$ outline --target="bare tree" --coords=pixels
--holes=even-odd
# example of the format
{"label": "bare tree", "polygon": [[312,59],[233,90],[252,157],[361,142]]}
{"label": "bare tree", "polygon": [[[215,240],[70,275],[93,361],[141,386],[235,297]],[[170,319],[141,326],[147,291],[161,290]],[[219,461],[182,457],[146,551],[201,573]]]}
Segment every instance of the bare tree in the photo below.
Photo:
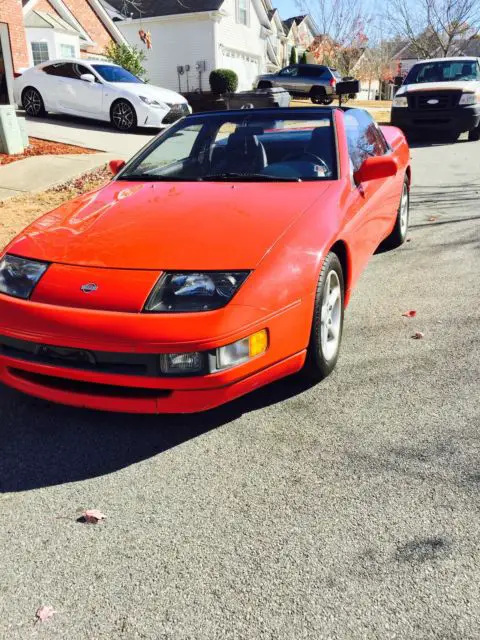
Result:
{"label": "bare tree", "polygon": [[327,36],[334,42],[341,46],[351,46],[356,39],[359,32],[364,32],[370,20],[362,0],[296,0],[296,5],[299,11],[303,13],[309,13],[316,22],[321,34]]}
{"label": "bare tree", "polygon": [[142,5],[142,0],[122,0],[120,11],[123,15],[128,16],[132,15],[137,14],[141,15],[143,10]]}
{"label": "bare tree", "polygon": [[480,32],[480,0],[414,0],[414,4],[404,0],[388,0],[388,17],[393,29],[404,38],[419,57],[428,58],[439,56],[445,57],[451,55],[456,43],[460,41],[467,42],[478,36]]}

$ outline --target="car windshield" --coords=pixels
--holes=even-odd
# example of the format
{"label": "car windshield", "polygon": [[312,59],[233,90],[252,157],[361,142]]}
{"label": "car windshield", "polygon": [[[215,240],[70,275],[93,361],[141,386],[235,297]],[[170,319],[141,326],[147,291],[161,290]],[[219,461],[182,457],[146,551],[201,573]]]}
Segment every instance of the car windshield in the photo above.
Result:
{"label": "car windshield", "polygon": [[144,181],[223,181],[292,182],[335,179],[337,171],[332,116],[332,110],[322,109],[308,109],[295,113],[295,109],[283,110],[270,110],[231,112],[189,116],[173,126],[157,138],[119,174],[118,179]]}
{"label": "car windshield", "polygon": [[144,83],[141,79],[135,76],[123,68],[118,66],[99,64],[92,65],[95,70],[102,78],[108,82],[117,83]]}
{"label": "car windshield", "polygon": [[432,82],[467,81],[480,81],[480,70],[479,66],[475,60],[456,60],[454,61],[435,61],[414,65],[405,79],[404,84],[412,84]]}

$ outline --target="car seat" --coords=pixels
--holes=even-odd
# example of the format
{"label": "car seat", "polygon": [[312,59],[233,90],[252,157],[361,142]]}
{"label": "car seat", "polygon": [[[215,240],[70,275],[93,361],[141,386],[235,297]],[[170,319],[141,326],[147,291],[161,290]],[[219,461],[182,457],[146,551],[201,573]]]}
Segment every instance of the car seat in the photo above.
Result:
{"label": "car seat", "polygon": [[229,136],[225,151],[224,165],[221,169],[227,173],[240,173],[245,174],[258,173],[265,169],[267,165],[267,157],[265,149],[263,145],[258,138],[258,133],[263,133],[263,130],[255,130],[255,134],[250,127],[239,127],[236,131]]}

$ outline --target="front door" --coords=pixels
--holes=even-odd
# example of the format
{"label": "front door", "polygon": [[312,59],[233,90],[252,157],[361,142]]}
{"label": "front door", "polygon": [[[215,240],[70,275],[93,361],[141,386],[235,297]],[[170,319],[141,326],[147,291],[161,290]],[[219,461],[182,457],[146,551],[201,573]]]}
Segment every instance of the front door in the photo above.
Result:
{"label": "front door", "polygon": [[95,75],[89,68],[80,64],[72,63],[68,63],[69,72],[68,77],[63,79],[63,93],[65,104],[65,108],[80,115],[95,117],[100,116],[102,112],[103,94],[103,85],[96,77],[94,84],[80,79],[85,74]]}
{"label": "front door", "polygon": [[296,93],[298,89],[298,67],[294,65],[290,65],[279,72],[275,78],[273,84],[277,87],[281,87],[285,88],[288,92]]}

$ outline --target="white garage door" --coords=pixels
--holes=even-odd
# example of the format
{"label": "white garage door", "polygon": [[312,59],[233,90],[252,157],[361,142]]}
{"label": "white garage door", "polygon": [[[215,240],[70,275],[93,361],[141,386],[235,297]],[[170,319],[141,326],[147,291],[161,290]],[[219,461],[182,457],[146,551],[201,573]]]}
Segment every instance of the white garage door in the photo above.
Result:
{"label": "white garage door", "polygon": [[259,63],[258,59],[246,53],[242,53],[224,48],[223,55],[223,61],[222,68],[231,69],[237,73],[239,81],[238,90],[240,91],[252,89],[253,84],[256,78],[259,74]]}

